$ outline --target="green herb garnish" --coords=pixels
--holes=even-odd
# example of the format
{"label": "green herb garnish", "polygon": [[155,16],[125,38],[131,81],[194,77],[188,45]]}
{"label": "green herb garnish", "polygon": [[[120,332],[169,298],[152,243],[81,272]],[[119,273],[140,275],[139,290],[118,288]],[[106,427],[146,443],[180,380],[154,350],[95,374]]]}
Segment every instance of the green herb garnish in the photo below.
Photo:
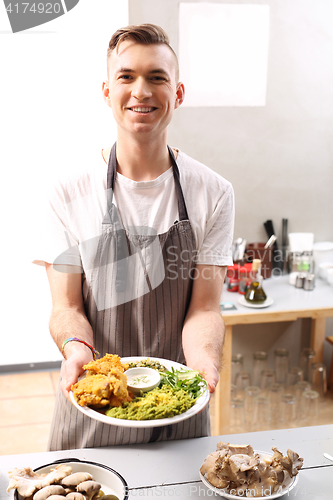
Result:
{"label": "green herb garnish", "polygon": [[172,366],[171,371],[167,371],[164,373],[160,373],[161,377],[161,385],[167,384],[177,391],[181,389],[187,392],[194,399],[198,399],[205,391],[208,385],[206,381],[198,371],[181,369],[176,371]]}

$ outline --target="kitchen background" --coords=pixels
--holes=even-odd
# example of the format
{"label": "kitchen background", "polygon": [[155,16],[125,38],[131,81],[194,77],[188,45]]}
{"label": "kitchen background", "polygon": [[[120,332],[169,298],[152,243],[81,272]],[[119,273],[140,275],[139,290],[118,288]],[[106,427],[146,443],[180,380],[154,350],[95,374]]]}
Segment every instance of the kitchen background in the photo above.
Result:
{"label": "kitchen background", "polygon": [[[265,98],[259,105],[245,104],[184,106],[177,110],[170,128],[169,143],[206,164],[232,182],[236,198],[235,238],[241,236],[250,242],[267,240],[263,222],[272,219],[280,239],[283,218],[289,218],[289,232],[313,232],[317,241],[333,241],[333,211],[332,200],[333,178],[333,4],[324,0],[294,0],[182,2],[175,0],[98,0],[80,0],[79,4],[67,14],[41,27],[12,35],[4,12],[0,11],[0,31],[3,57],[0,99],[4,127],[1,160],[3,175],[1,205],[3,238],[1,247],[3,296],[2,301],[2,330],[3,348],[0,353],[0,371],[5,372],[21,368],[34,368],[57,363],[61,358],[48,333],[48,321],[51,305],[45,270],[30,263],[37,258],[43,233],[42,214],[48,185],[58,176],[69,174],[115,139],[115,124],[101,97],[101,83],[105,77],[106,48],[111,35],[118,27],[131,23],[152,22],[160,25],[169,33],[172,45],[178,53],[183,26],[178,23],[180,4],[212,4],[265,7],[268,37],[264,79]],[[271,352],[277,347],[287,347],[297,359],[300,347],[309,343],[310,325],[308,319],[294,322],[234,327],[234,352],[243,352],[250,359],[253,351],[261,349]],[[206,72],[203,92],[209,93],[214,80],[224,76],[218,76],[219,56],[222,49],[203,33],[199,33],[203,50],[198,54],[198,66],[208,52],[217,63]],[[325,363],[329,366],[333,349],[325,345]],[[326,331],[332,336],[333,319],[328,319]],[[232,58],[234,46],[231,42],[227,48]]]}

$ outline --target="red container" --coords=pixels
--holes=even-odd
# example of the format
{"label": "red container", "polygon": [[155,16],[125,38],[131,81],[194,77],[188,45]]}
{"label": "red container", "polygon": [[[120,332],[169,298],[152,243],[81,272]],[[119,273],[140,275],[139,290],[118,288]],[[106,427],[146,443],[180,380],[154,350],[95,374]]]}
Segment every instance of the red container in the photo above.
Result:
{"label": "red container", "polygon": [[239,270],[241,266],[239,264],[235,264],[232,266],[227,266],[227,278],[229,279],[233,278],[234,279],[239,279]]}

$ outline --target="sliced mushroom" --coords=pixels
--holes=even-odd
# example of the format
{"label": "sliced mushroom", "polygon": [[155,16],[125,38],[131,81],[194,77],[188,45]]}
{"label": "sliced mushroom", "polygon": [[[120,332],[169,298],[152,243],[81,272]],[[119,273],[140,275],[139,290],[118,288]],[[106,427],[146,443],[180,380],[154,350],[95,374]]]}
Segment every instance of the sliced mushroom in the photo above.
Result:
{"label": "sliced mushroom", "polygon": [[91,500],[97,492],[101,489],[101,485],[95,481],[94,481],[88,480],[90,481],[85,481],[81,483],[77,486],[77,491],[83,493],[87,499],[87,500]]}
{"label": "sliced mushroom", "polygon": [[68,476],[61,481],[61,484],[65,486],[71,487],[75,487],[81,483],[85,481],[90,480],[92,479],[92,475],[90,473],[82,472],[78,472]]}
{"label": "sliced mushroom", "polygon": [[60,485],[50,485],[41,489],[34,494],[33,499],[34,500],[44,500],[48,499],[51,495],[64,495],[65,493],[65,489]]}

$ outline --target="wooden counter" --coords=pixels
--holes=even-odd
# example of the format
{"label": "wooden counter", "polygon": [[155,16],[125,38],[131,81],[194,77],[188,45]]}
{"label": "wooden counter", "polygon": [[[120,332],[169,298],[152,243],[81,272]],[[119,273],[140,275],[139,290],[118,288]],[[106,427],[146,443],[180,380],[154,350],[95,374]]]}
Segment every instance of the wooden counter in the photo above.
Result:
{"label": "wooden counter", "polygon": [[227,291],[226,286],[223,291],[223,302],[232,302],[238,310],[223,311],[222,316],[226,326],[226,336],[219,383],[216,389],[214,418],[216,434],[228,432],[230,413],[231,362],[232,356],[232,329],[233,325],[264,323],[288,321],[294,321],[300,318],[311,318],[311,347],[315,350],[316,354],[314,361],[322,361],[325,335],[325,321],[327,317],[333,317],[333,288],[321,279],[317,279],[314,290],[310,291],[299,289],[289,284],[289,275],[272,277],[264,281],[264,287],[266,294],[274,300],[271,306],[261,309],[254,309],[241,305],[238,301],[241,295],[237,293]]}

